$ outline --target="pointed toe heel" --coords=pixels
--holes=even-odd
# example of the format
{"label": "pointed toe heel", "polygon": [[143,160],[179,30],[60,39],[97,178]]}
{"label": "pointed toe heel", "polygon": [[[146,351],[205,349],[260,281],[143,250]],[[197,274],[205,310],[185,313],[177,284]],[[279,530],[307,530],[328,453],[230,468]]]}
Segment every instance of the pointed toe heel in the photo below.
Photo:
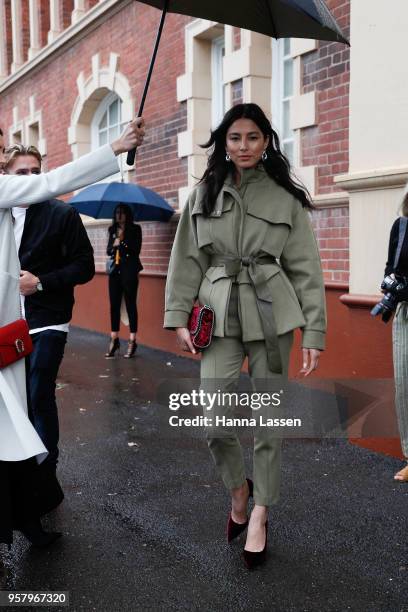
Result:
{"label": "pointed toe heel", "polygon": [[265,544],[263,550],[257,552],[247,551],[244,547],[243,553],[243,557],[244,563],[247,569],[251,570],[265,563],[267,554],[268,525],[268,521],[266,521],[265,526]]}
{"label": "pointed toe heel", "polygon": [[[232,519],[231,512],[228,517],[227,526],[227,542],[229,543],[236,538],[247,528],[248,524],[248,518],[245,523],[237,523]],[[249,498],[253,496],[253,481],[247,477],[247,481],[249,490]]]}
{"label": "pointed toe heel", "polygon": [[237,523],[232,519],[231,512],[228,517],[227,526],[227,542],[229,543],[240,535],[247,528],[248,524],[248,520],[244,523]]}

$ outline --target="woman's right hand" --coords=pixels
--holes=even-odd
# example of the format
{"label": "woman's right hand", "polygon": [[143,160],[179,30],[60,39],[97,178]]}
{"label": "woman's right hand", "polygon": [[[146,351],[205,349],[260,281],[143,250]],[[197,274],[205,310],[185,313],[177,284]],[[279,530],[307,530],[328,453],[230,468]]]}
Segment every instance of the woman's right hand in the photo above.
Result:
{"label": "woman's right hand", "polygon": [[176,327],[177,342],[181,349],[188,352],[192,352],[194,354],[198,353],[197,352],[192,343],[190,333],[187,327]]}
{"label": "woman's right hand", "polygon": [[118,247],[120,244],[120,239],[118,238],[116,238],[113,243],[113,247]]}

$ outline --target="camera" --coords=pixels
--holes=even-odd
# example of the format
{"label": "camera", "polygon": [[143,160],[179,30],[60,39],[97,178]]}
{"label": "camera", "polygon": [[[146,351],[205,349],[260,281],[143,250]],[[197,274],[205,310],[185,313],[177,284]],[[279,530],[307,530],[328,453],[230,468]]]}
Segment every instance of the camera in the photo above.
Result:
{"label": "camera", "polygon": [[385,294],[381,301],[377,304],[374,307],[371,311],[372,316],[382,315],[382,319],[385,323],[389,321],[399,302],[404,301],[408,299],[408,277],[396,277],[395,279],[390,276],[386,276],[381,284],[381,288],[385,293]]}

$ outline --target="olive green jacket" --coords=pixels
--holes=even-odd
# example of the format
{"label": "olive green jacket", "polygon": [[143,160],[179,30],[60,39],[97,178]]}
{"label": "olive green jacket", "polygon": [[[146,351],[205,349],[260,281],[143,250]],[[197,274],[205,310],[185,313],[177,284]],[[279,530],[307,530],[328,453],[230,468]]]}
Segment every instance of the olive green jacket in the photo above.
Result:
{"label": "olive green jacket", "polygon": [[[278,336],[299,327],[303,330],[303,347],[323,350],[326,326],[325,292],[320,257],[308,213],[297,199],[274,181],[260,164],[257,168],[243,171],[239,188],[228,177],[217,199],[215,208],[209,217],[203,217],[202,201],[205,185],[199,185],[192,191],[180,218],[170,259],[165,294],[165,307],[164,328],[187,327],[189,314],[195,301],[210,305],[215,311],[214,336],[225,336],[225,322],[232,280],[239,282],[239,310],[244,342],[265,338],[253,280],[261,269],[258,285],[270,296]],[[214,258],[219,255],[253,258],[263,253],[275,257],[279,261],[258,264],[252,260],[252,265],[241,265],[234,277],[225,265],[214,265]]]}

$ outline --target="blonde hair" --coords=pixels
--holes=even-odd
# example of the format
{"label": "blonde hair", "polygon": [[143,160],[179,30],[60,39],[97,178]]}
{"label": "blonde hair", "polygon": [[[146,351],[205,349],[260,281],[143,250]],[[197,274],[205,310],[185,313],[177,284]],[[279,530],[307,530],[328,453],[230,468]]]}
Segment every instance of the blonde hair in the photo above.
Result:
{"label": "blonde hair", "polygon": [[42,160],[42,156],[38,149],[34,145],[27,146],[20,144],[14,144],[5,149],[5,153],[6,161],[5,165],[7,169],[14,162],[17,157],[29,155],[35,157],[41,166]]}

